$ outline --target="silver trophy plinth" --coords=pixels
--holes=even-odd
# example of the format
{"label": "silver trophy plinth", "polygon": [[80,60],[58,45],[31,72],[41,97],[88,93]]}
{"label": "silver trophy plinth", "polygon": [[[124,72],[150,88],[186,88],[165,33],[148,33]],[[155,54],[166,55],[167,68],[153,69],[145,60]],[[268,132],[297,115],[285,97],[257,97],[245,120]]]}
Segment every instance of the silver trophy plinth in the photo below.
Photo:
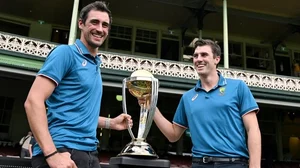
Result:
{"label": "silver trophy plinth", "polygon": [[140,104],[140,115],[138,131],[138,135],[135,137],[130,127],[127,128],[132,139],[132,141],[126,145],[118,156],[138,156],[147,157],[158,158],[158,156],[150,145],[146,142],[146,138],[148,134],[152,124],[157,102],[158,96],[158,79],[154,78],[154,76],[149,72],[145,70],[138,70],[133,72],[130,77],[124,79],[122,87],[123,101],[123,112],[127,115],[126,96],[126,89],[135,97],[139,99],[143,99],[145,104]]}

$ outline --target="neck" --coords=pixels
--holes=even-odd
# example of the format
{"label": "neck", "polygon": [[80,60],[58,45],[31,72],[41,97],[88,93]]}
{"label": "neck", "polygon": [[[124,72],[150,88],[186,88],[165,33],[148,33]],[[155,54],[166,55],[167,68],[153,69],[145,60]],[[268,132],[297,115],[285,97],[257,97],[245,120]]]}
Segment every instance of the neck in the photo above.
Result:
{"label": "neck", "polygon": [[96,57],[98,52],[98,47],[93,47],[86,42],[87,41],[81,38],[80,41],[81,39],[81,41],[85,46],[93,57]]}
{"label": "neck", "polygon": [[90,47],[86,46],[88,50],[92,56],[96,57],[98,52],[98,48],[93,48],[89,46]]}
{"label": "neck", "polygon": [[216,72],[218,71],[214,72],[208,75],[204,76],[203,75],[201,76],[200,77],[201,84],[203,89],[205,89],[207,91],[211,90],[214,87],[218,84],[219,78],[218,72]]}

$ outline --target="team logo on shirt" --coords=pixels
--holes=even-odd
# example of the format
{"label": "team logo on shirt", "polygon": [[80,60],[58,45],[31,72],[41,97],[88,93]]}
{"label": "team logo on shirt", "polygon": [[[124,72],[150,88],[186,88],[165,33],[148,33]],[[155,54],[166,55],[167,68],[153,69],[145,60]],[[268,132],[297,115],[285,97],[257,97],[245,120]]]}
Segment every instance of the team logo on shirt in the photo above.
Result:
{"label": "team logo on shirt", "polygon": [[220,95],[223,96],[225,93],[225,87],[222,87],[218,90],[220,91]]}
{"label": "team logo on shirt", "polygon": [[87,60],[85,60],[82,62],[82,66],[85,67],[87,64]]}
{"label": "team logo on shirt", "polygon": [[198,96],[198,94],[197,94],[190,100],[194,101]]}

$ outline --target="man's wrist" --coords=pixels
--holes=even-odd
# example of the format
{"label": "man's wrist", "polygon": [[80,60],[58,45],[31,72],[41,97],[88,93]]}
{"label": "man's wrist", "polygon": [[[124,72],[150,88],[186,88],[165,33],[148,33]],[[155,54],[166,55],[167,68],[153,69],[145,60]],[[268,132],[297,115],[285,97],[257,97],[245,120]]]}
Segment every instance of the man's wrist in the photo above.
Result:
{"label": "man's wrist", "polygon": [[109,129],[111,128],[111,119],[109,118],[107,118],[105,119],[104,128]]}
{"label": "man's wrist", "polygon": [[45,160],[46,160],[51,157],[57,154],[59,152],[57,150],[53,152],[45,156],[44,155]]}

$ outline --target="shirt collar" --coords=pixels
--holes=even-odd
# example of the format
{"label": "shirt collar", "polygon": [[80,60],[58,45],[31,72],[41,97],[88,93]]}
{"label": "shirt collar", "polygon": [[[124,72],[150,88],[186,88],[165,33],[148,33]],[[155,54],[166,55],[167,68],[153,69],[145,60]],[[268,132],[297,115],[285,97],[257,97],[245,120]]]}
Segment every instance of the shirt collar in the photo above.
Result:
{"label": "shirt collar", "polygon": [[87,48],[86,47],[83,43],[83,42],[78,39],[75,41],[76,44],[79,48],[80,52],[84,55],[91,55]]}
{"label": "shirt collar", "polygon": [[[212,89],[218,88],[216,87],[221,87],[227,85],[227,81],[226,80],[222,75],[220,72],[221,71],[218,71],[219,81],[218,80],[218,85],[217,85]],[[201,80],[198,80],[198,81],[195,87],[195,90],[198,91],[202,89]]]}
{"label": "shirt collar", "polygon": [[101,62],[102,62],[100,58],[100,54],[96,54],[98,55],[95,57],[91,55],[86,46],[85,46],[81,40],[77,39],[76,39],[75,43],[78,48],[79,52],[83,53],[82,54],[82,55],[87,56],[91,58],[95,58],[93,59],[97,60],[97,64],[101,64]]}

